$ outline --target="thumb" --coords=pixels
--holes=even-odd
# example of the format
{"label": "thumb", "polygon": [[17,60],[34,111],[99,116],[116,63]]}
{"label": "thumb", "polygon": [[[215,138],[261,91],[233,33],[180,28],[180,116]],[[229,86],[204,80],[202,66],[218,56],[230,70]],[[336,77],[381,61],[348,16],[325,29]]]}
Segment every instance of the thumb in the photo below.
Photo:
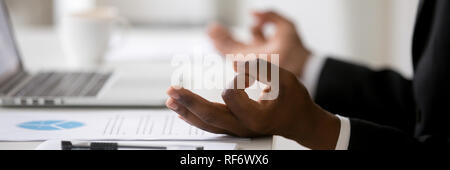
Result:
{"label": "thumb", "polygon": [[289,23],[288,19],[287,19],[279,14],[273,11],[268,11],[264,12],[254,12],[253,15],[258,21],[258,25],[261,25],[267,23],[272,23],[276,25],[282,25],[288,23]]}
{"label": "thumb", "polygon": [[[269,62],[263,59],[259,59],[241,62],[236,62],[236,72],[240,75],[245,75],[250,80],[256,80],[262,83],[267,85],[269,87],[263,92],[264,96],[261,96],[261,100],[273,100],[277,99],[282,90],[281,87],[285,87],[293,83],[298,81],[294,74],[278,66],[279,61],[279,57],[276,55],[272,55]],[[242,89],[242,80],[236,84],[238,88]],[[239,80],[239,75],[235,79]]]}
{"label": "thumb", "polygon": [[263,26],[259,25],[256,25],[251,28],[251,29],[253,37],[253,41],[256,43],[262,43],[266,41],[266,40],[263,30]]}
{"label": "thumb", "polygon": [[[246,74],[238,74],[234,79],[228,86],[226,90],[222,93],[222,97],[227,106],[231,111],[238,119],[245,120],[249,120],[249,118],[253,117],[255,113],[259,107],[259,103],[249,98],[248,94],[245,92],[245,88],[251,86],[256,80],[248,75]],[[244,79],[246,81],[241,81]]]}

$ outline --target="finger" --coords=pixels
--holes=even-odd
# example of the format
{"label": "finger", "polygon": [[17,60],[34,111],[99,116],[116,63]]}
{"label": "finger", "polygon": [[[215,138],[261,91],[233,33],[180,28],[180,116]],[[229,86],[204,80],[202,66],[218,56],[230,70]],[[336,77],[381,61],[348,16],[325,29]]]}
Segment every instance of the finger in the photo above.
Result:
{"label": "finger", "polygon": [[201,97],[183,88],[170,87],[167,92],[168,95],[172,98],[178,103],[185,107],[189,110],[194,113],[199,112],[210,112],[211,110],[215,110],[215,108],[209,108],[212,103]]}
{"label": "finger", "polygon": [[[255,60],[245,61],[241,61],[235,62],[236,73],[237,71],[238,75],[247,75],[251,78],[255,79],[265,84],[270,85],[270,83],[273,77],[278,75],[271,75],[274,74],[278,74],[279,70],[279,67],[270,63],[265,60],[261,59],[253,59]],[[240,77],[236,76],[235,79]]]}
{"label": "finger", "polygon": [[218,134],[230,134],[229,132],[223,129],[218,128],[214,126],[208,125],[202,121],[187,109],[183,106],[176,102],[173,98],[169,98],[166,102],[166,106],[170,109],[179,114],[179,117],[190,124],[199,128],[206,131]]}
{"label": "finger", "polygon": [[263,28],[263,26],[258,24],[254,26],[253,26],[251,30],[252,32],[253,37],[253,41],[256,43],[262,43],[266,41],[266,39],[264,35]]}
{"label": "finger", "polygon": [[289,20],[275,12],[271,11],[266,11],[268,12],[254,12],[253,15],[256,19],[257,18],[259,25],[262,25],[269,22],[278,25],[282,24],[286,24],[290,23]]}
{"label": "finger", "polygon": [[[259,99],[260,103],[264,105],[265,102],[260,101],[267,100],[275,100],[282,91],[281,86],[285,86],[288,84],[292,84],[292,81],[297,81],[297,78],[293,74],[288,71],[273,64],[265,60],[261,59],[257,59],[250,61],[242,62],[238,62],[236,65],[238,74],[232,82],[228,85],[227,89],[235,89],[225,91],[223,97],[227,97],[228,93],[241,96],[245,101],[248,96],[242,89],[243,85],[243,78],[239,76],[245,76],[245,88],[246,88],[252,85],[254,80],[257,80],[262,83],[268,86],[263,92]],[[231,103],[235,99],[229,99]],[[233,114],[236,110],[232,110]]]}
{"label": "finger", "polygon": [[243,76],[247,77],[244,79],[253,79],[247,74],[240,74],[234,78],[233,82],[231,82],[233,87],[229,87],[222,93],[222,97],[227,106],[231,111],[239,120],[243,120],[245,122],[250,121],[251,117],[256,116],[256,114],[261,107],[257,102],[249,98],[248,94],[245,91],[245,87],[244,89],[240,88],[237,88],[237,84],[241,83],[239,80],[239,76]]}
{"label": "finger", "polygon": [[243,43],[236,41],[228,30],[219,24],[215,23],[214,23],[209,26],[208,30],[208,34],[217,50],[224,55],[227,54],[234,54],[245,46]]}
{"label": "finger", "polygon": [[237,89],[244,90],[249,87],[253,85],[256,81],[256,79],[254,77],[250,76],[247,74],[240,73],[234,77],[233,81],[230,82],[226,87],[226,89]]}
{"label": "finger", "polygon": [[178,89],[174,88],[169,88],[168,93],[175,101],[184,107],[206,124],[229,131],[239,136],[246,136],[250,133],[230,112],[226,106],[222,104],[212,103],[193,93],[188,90],[182,88]]}
{"label": "finger", "polygon": [[269,56],[268,59],[264,59],[260,58],[254,60],[246,61],[238,61],[234,63],[234,67],[236,68],[236,72],[239,74],[246,74],[260,82],[265,84],[271,86],[275,83],[283,83],[280,79],[286,79],[290,78],[295,77],[295,75],[285,69],[280,67],[276,64],[273,64],[273,62],[278,63],[278,59],[272,56]]}

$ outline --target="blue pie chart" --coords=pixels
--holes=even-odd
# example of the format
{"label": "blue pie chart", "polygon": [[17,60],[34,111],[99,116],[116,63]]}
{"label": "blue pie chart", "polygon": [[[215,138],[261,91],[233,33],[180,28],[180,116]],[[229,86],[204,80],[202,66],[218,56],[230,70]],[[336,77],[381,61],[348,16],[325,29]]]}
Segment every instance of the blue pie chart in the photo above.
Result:
{"label": "blue pie chart", "polygon": [[65,130],[77,128],[84,126],[84,124],[80,122],[73,121],[57,120],[45,120],[43,121],[35,121],[25,122],[18,125],[17,126],[21,128],[33,130],[46,131]]}

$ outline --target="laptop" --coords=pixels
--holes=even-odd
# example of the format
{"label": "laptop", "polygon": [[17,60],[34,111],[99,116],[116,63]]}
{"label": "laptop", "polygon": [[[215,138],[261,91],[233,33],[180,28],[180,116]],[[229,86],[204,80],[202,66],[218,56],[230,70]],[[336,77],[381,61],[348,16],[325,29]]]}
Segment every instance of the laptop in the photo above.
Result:
{"label": "laptop", "polygon": [[170,84],[169,79],[156,78],[147,73],[129,74],[121,74],[113,72],[89,72],[85,71],[73,72],[44,72],[32,73],[28,72],[24,69],[15,39],[13,35],[13,31],[6,5],[3,0],[0,0],[0,106],[7,106],[23,107],[38,106],[53,107],[64,106],[73,106],[114,107],[159,107],[163,106],[166,98],[165,94],[165,90]]}

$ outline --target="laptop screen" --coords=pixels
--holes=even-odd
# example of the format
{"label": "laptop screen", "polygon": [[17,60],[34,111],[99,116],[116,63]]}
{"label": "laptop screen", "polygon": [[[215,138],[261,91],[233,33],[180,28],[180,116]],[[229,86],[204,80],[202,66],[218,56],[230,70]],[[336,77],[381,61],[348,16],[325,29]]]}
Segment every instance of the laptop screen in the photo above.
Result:
{"label": "laptop screen", "polygon": [[8,79],[17,72],[21,70],[20,58],[17,50],[13,36],[13,33],[10,26],[9,16],[7,10],[4,0],[0,0],[0,85],[4,83]]}

